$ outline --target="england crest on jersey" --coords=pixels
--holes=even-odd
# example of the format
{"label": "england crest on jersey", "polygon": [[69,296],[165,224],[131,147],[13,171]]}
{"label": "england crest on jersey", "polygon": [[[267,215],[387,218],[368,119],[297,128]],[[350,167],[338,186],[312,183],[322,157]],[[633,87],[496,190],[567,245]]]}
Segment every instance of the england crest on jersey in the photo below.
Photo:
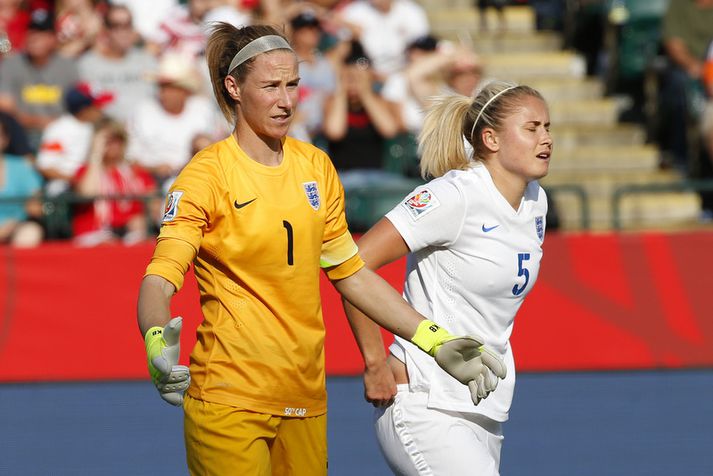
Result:
{"label": "england crest on jersey", "polygon": [[316,181],[302,183],[303,185],[307,199],[310,205],[314,210],[318,210],[321,202],[319,192]]}
{"label": "england crest on jersey", "polygon": [[543,242],[544,236],[544,221],[543,216],[538,216],[536,217],[535,218],[535,226],[537,235],[539,240]]}

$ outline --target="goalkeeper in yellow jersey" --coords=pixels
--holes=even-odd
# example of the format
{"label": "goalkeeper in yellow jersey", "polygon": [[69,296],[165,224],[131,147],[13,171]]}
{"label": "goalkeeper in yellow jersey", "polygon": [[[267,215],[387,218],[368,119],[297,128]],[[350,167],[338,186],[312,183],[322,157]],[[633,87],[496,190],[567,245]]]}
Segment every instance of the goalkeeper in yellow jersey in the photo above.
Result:
{"label": "goalkeeper in yellow jersey", "polygon": [[[440,366],[470,389],[474,400],[485,397],[505,375],[503,363],[483,349],[483,343],[468,337],[454,337],[413,310],[391,286],[364,266],[345,223],[343,190],[329,158],[319,149],[286,136],[297,105],[298,75],[297,57],[282,34],[272,27],[256,25],[238,29],[226,23],[217,23],[209,38],[206,54],[215,96],[225,116],[236,124],[231,136],[200,151],[183,169],[168,193],[161,231],[139,292],[138,323],[145,342],[150,375],[162,398],[185,409],[184,429],[188,468],[192,475],[326,475],[327,467],[324,331],[319,288],[320,267],[347,300],[383,327],[408,340],[435,357]],[[189,368],[178,364],[178,345],[182,319],[170,315],[170,298],[182,287],[184,275],[192,262],[199,288],[203,316]]]}

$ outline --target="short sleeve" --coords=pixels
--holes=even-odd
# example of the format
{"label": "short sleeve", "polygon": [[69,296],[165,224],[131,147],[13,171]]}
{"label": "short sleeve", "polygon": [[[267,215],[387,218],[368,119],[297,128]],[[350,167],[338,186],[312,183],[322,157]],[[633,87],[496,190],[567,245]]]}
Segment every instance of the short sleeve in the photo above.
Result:
{"label": "short sleeve", "polygon": [[446,246],[455,242],[460,234],[464,221],[467,205],[465,197],[454,183],[441,179],[436,179],[428,184],[418,187],[385,216],[396,228],[412,252],[431,246]]}
{"label": "short sleeve", "polygon": [[43,132],[39,149],[37,154],[36,165],[40,170],[53,168],[62,163],[63,159],[67,155],[66,145],[63,140],[65,134],[58,121],[54,121],[47,125]]}

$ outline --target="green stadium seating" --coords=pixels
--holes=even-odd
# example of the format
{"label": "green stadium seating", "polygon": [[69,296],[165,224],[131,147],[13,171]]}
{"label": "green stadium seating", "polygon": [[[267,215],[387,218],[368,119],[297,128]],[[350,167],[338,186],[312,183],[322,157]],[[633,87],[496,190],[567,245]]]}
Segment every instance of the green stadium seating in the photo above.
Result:
{"label": "green stadium seating", "polygon": [[351,231],[362,232],[367,230],[380,219],[416,187],[424,182],[417,179],[405,179],[398,185],[391,184],[387,186],[377,185],[355,188],[346,190],[346,216]]}

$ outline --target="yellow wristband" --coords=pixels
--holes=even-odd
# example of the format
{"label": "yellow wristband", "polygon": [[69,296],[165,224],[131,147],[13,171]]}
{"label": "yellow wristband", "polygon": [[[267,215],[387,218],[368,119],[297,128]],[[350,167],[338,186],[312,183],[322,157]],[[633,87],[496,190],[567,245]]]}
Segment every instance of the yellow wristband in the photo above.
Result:
{"label": "yellow wristband", "polygon": [[[162,341],[163,335],[163,327],[155,326],[148,329],[144,336],[145,346],[147,354],[152,354],[151,350],[153,350],[157,342],[159,343],[159,347],[158,352],[160,353],[161,348],[163,345]],[[150,355],[148,356],[152,357],[155,355]]]}
{"label": "yellow wristband", "polygon": [[411,340],[411,342],[418,346],[420,349],[432,356],[434,356],[439,347],[445,342],[452,339],[453,337],[450,333],[432,321],[428,320],[423,320],[418,326],[416,331]]}
{"label": "yellow wristband", "polygon": [[163,328],[156,326],[150,328],[146,333],[144,338],[145,340],[145,347],[147,356],[148,370],[155,384],[161,376],[161,372],[157,370],[153,363],[153,359],[157,356],[159,356],[166,345],[163,339]]}

